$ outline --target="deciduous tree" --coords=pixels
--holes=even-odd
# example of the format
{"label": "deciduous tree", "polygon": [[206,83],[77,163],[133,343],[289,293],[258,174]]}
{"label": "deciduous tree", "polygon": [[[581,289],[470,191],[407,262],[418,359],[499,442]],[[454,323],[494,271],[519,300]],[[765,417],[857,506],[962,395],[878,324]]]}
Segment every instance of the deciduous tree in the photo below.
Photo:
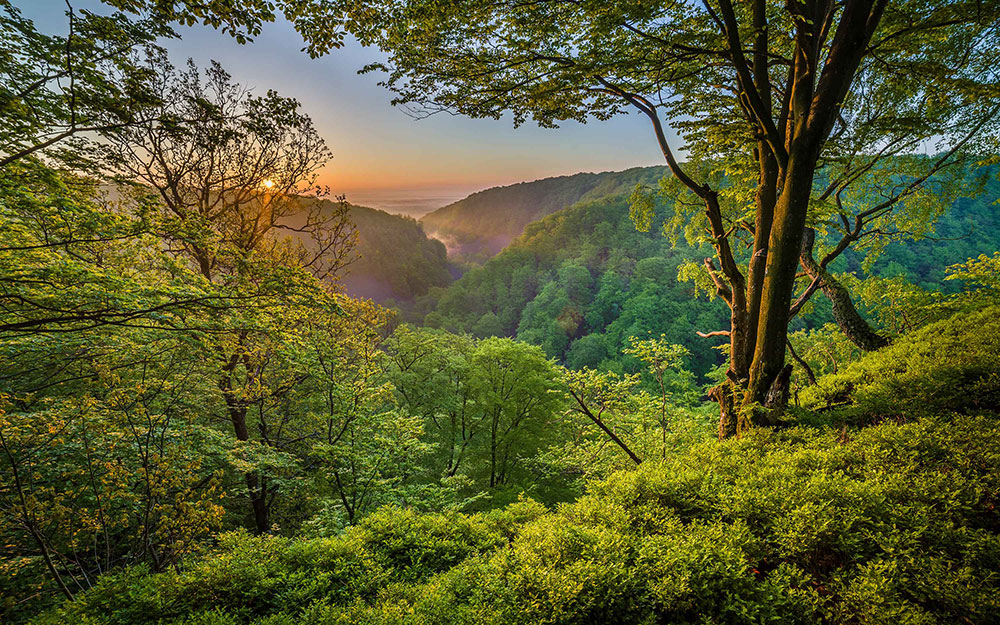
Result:
{"label": "deciduous tree", "polygon": [[[267,440],[267,417],[260,412],[259,437],[252,437],[250,411],[270,395],[282,394],[301,379],[295,374],[267,388],[265,369],[282,360],[273,354],[285,348],[284,336],[305,322],[311,309],[321,313],[337,309],[331,282],[348,261],[356,235],[345,204],[332,205],[302,194],[320,191],[313,186],[317,169],[330,157],[328,149],[297,102],[270,91],[258,97],[238,84],[216,63],[203,75],[192,62],[180,73],[162,56],[151,59],[160,104],[150,120],[119,131],[102,146],[106,166],[116,171],[122,183],[140,184],[152,190],[166,226],[162,233],[168,252],[213,288],[242,303],[204,320],[206,347],[217,364],[217,379],[236,438],[240,441]],[[269,507],[276,487],[259,470],[245,474],[256,530],[264,533],[270,528]]]}
{"label": "deciduous tree", "polygon": [[[867,349],[885,342],[872,334],[827,269],[831,260],[868,237],[899,230],[890,221],[896,211],[918,211],[919,192],[997,133],[998,5],[979,1],[858,0],[778,3],[764,0],[691,2],[489,2],[471,0],[442,4],[426,0],[376,0],[342,5],[359,40],[387,50],[389,59],[368,68],[388,72],[386,83],[397,95],[394,101],[421,116],[443,110],[496,119],[509,112],[518,125],[530,118],[547,127],[564,120],[604,119],[631,110],[644,115],[682,193],[678,200],[698,208],[690,229],[715,247],[715,258],[704,263],[717,291],[731,309],[728,381],[716,390],[725,434],[772,422],[783,393],[788,320],[817,288],[831,296],[842,328]],[[683,163],[664,121],[669,120],[685,143],[687,160]],[[810,229],[828,234],[818,261]],[[653,203],[638,204],[637,219],[647,219]],[[808,281],[797,289],[800,264]],[[919,159],[912,154],[927,149],[933,156]]]}

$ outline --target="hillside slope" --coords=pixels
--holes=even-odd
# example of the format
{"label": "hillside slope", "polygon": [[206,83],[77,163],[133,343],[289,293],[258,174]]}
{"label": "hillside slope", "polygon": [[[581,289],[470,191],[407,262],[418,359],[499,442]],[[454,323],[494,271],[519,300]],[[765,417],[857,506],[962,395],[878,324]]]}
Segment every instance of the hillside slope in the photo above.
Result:
{"label": "hillside slope", "polygon": [[[428,237],[419,223],[413,218],[367,207],[348,204],[350,221],[356,226],[358,234],[357,244],[350,256],[350,264],[341,274],[339,282],[349,296],[371,299],[378,303],[408,304],[434,287],[443,287],[455,280],[443,243]],[[334,213],[340,205],[332,201],[301,198],[302,210],[283,221],[287,235],[299,240],[308,247],[316,244],[295,230],[302,227],[308,211],[318,210],[322,213]]]}
{"label": "hillside slope", "polygon": [[358,244],[356,250],[356,259],[341,282],[348,294],[382,303],[389,301],[406,302],[426,293],[429,288],[444,286],[452,281],[445,247],[440,241],[427,237],[419,223],[411,217],[391,214],[380,210],[351,205],[350,215],[358,230]]}
{"label": "hillside slope", "polygon": [[[589,485],[587,496],[553,511],[529,499],[484,514],[419,513],[411,509],[387,508],[332,536],[303,539],[228,534],[204,557],[152,576],[143,566],[101,577],[95,588],[34,621],[38,625],[69,623],[151,625],[273,625],[347,623],[435,625],[573,623],[822,623],[835,624],[946,623],[991,624],[1000,608],[1000,525],[995,503],[1000,492],[1000,436],[995,405],[955,405],[953,394],[939,394],[938,375],[969,371],[944,354],[971,352],[978,362],[996,361],[997,345],[998,315],[994,307],[967,319],[950,319],[899,341],[898,351],[941,353],[940,366],[926,372],[917,361],[884,371],[880,380],[861,383],[898,389],[903,402],[883,412],[862,398],[872,412],[861,427],[842,424],[824,412],[796,411],[800,417],[823,425],[756,430],[740,439],[705,440]],[[1000,379],[984,371],[969,383],[995,399]],[[881,369],[886,359],[879,352],[866,357],[859,367]],[[933,410],[918,417],[909,408],[935,398]],[[941,329],[956,331],[941,343]]]}
{"label": "hillside slope", "polygon": [[522,232],[528,224],[579,202],[630,191],[637,183],[654,184],[667,173],[665,167],[645,167],[616,172],[582,173],[487,189],[425,215],[421,220],[428,234],[444,241],[448,247],[450,255],[457,259],[480,262],[497,254]]}
{"label": "hillside slope", "polygon": [[627,197],[619,195],[574,205],[529,225],[518,239],[483,266],[471,270],[442,293],[425,320],[425,325],[483,336],[510,336],[542,346],[547,354],[573,367],[641,368],[637,360],[620,355],[630,336],[665,335],[672,342],[684,344],[691,352],[690,367],[700,375],[719,363],[719,353],[713,349],[713,342],[698,338],[693,330],[722,327],[729,316],[722,302],[695,301],[693,287],[676,279],[679,264],[705,257],[709,251],[682,246],[675,248],[659,232],[658,223],[647,233],[637,231],[630,218]]}
{"label": "hillside slope", "polygon": [[[659,221],[646,233],[637,232],[629,215],[627,196],[619,195],[578,203],[526,226],[524,233],[482,266],[473,268],[445,290],[433,290],[421,303],[426,325],[480,336],[509,336],[542,346],[547,354],[574,368],[585,366],[628,370],[639,363],[620,354],[631,336],[664,335],[672,342],[685,345],[691,352],[690,369],[701,376],[720,361],[711,341],[698,338],[695,332],[728,326],[728,312],[720,301],[696,301],[690,284],[677,282],[678,265],[689,260],[699,261],[712,254],[711,249],[694,250],[681,241],[675,248],[660,233]],[[1000,185],[992,179],[979,197],[958,199],[937,223],[934,237],[891,244],[867,272],[862,268],[861,255],[849,250],[834,266],[835,271],[882,277],[898,276],[927,289],[953,290],[957,284],[945,281],[944,267],[1000,248],[1000,230],[993,201],[1000,195]],[[827,298],[817,295],[811,312],[796,320],[795,328],[818,326],[832,321]]]}

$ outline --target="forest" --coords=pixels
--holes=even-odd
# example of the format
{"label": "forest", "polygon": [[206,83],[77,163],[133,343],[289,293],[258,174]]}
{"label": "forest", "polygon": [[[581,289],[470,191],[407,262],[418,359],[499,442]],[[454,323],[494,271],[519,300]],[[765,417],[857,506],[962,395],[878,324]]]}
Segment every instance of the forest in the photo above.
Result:
{"label": "forest", "polygon": [[[632,336],[662,335],[689,350],[688,370],[703,377],[724,361],[712,343],[691,330],[719,327],[726,321],[725,303],[714,301],[684,274],[709,252],[680,241],[673,243],[662,234],[662,218],[646,232],[638,231],[629,216],[628,196],[612,194],[598,200],[578,203],[529,225],[518,239],[482,266],[470,269],[455,283],[419,299],[417,309],[424,325],[477,336],[508,336],[543,347],[547,355],[573,369],[594,368],[639,374],[643,364],[623,351]],[[969,180],[984,179],[986,186],[976,196],[958,199],[936,220],[933,236],[897,245],[863,256],[849,252],[832,267],[857,278],[858,306],[869,307],[867,315],[878,315],[877,309],[901,305],[879,287],[910,285],[915,290],[954,292],[954,284],[946,280],[945,269],[956,262],[1000,249],[1000,229],[992,202],[1000,193],[995,171],[966,171]],[[791,324],[793,345],[804,335],[834,322],[828,301],[818,300]]]}
{"label": "forest", "polygon": [[[0,0],[0,623],[45,625],[538,624],[992,624],[1000,618],[1000,4],[986,0],[708,0],[702,3],[388,0],[102,0],[58,9],[65,30],[52,31],[26,17],[27,3]],[[322,60],[352,41],[381,51],[383,61],[356,70],[379,73],[385,97],[417,118],[439,112],[547,127],[638,114],[664,161],[645,167],[541,179],[484,190],[416,219],[353,204],[322,181],[334,151],[303,103],[213,63],[172,57],[165,45],[199,24],[248,47],[276,20],[293,26],[304,56]]]}
{"label": "forest", "polygon": [[665,167],[634,168],[619,172],[583,173],[488,189],[436,210],[422,217],[421,222],[427,232],[449,245],[451,259],[461,262],[478,264],[496,255],[522,233],[528,224],[582,201],[598,199],[611,195],[631,192],[637,184],[655,185],[667,172]]}

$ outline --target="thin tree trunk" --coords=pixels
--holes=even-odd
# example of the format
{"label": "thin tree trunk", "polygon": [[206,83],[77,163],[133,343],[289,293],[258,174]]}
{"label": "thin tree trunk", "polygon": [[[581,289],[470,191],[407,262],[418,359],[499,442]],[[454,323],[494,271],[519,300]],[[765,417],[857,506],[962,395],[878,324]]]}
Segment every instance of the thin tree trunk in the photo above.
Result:
{"label": "thin tree trunk", "polygon": [[856,346],[865,351],[873,351],[887,346],[889,342],[886,338],[875,332],[857,310],[847,290],[822,266],[813,257],[813,249],[815,238],[815,231],[811,228],[807,228],[804,233],[800,259],[802,267],[810,278],[819,281],[819,288],[830,301],[832,305],[834,319],[840,329]]}
{"label": "thin tree trunk", "polygon": [[494,414],[492,419],[491,430],[490,455],[490,480],[489,484],[491,489],[497,485],[497,438],[498,422],[499,416]]}
{"label": "thin tree trunk", "polygon": [[642,464],[642,460],[605,424],[601,418],[593,413],[579,395],[571,389],[568,390],[570,394],[578,404],[580,412],[586,416],[596,425],[617,445],[623,450],[636,465]]}
{"label": "thin tree trunk", "polygon": [[[261,484],[260,476],[253,472],[246,472],[244,477],[254,519],[255,531],[259,534],[267,533],[270,529],[269,514],[265,491]],[[246,407],[242,402],[233,396],[228,376],[221,384],[236,439],[242,442],[249,442],[249,434],[246,422]]]}

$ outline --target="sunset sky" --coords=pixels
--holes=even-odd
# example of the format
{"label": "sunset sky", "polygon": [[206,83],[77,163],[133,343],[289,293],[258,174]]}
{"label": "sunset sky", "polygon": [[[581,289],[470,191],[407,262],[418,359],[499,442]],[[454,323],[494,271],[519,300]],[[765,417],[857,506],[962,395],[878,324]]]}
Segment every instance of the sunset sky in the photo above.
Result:
{"label": "sunset sky", "polygon": [[[217,59],[238,81],[261,91],[270,88],[301,101],[335,156],[322,172],[322,182],[354,202],[390,209],[393,202],[443,205],[481,188],[583,171],[603,171],[663,163],[645,120],[636,115],[583,125],[571,122],[558,129],[543,129],[530,125],[515,129],[510,120],[477,120],[445,114],[417,121],[390,105],[391,93],[377,84],[381,76],[356,74],[364,64],[383,58],[378,50],[363,48],[355,42],[320,59],[311,59],[303,52],[301,39],[286,22],[267,24],[262,35],[252,44],[239,46],[229,36],[206,27],[180,28],[182,39],[165,42],[176,65],[191,57],[201,66]],[[65,3],[61,0],[14,0],[16,4],[46,32],[66,32]],[[77,8],[103,7],[94,0],[73,3]]]}

